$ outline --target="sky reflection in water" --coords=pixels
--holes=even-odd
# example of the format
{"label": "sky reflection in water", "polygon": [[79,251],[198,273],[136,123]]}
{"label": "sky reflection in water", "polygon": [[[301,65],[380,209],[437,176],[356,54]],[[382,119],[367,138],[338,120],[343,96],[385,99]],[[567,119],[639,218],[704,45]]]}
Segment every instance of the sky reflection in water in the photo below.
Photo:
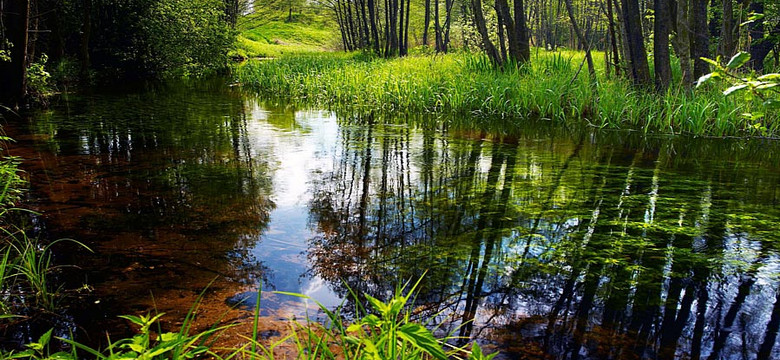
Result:
{"label": "sky reflection in water", "polygon": [[[390,296],[397,282],[424,276],[418,301],[425,317],[443,311],[437,321],[465,336],[474,336],[494,344],[509,357],[600,358],[771,358],[780,355],[774,339],[780,323],[778,279],[780,153],[775,142],[673,138],[641,139],[620,133],[566,130],[537,123],[508,137],[371,115],[296,110],[293,106],[260,100],[215,82],[151,87],[134,93],[106,93],[74,98],[31,120],[29,141],[35,145],[40,161],[30,167],[34,206],[45,212],[45,234],[83,239],[97,254],[73,254],[106,306],[95,310],[103,317],[149,310],[149,292],[153,292],[158,309],[175,314],[216,276],[208,301],[225,307],[245,298],[250,308],[260,279],[264,289],[305,293],[330,306],[338,305],[351,289],[380,297]],[[290,306],[290,300],[269,293],[262,301],[268,315]]]}

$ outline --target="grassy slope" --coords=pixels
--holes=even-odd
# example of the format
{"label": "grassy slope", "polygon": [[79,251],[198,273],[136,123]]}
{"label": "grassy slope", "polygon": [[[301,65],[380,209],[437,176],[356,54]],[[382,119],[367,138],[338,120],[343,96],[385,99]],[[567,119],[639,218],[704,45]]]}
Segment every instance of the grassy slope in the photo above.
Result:
{"label": "grassy slope", "polygon": [[288,14],[279,12],[262,13],[244,19],[239,27],[240,33],[237,38],[236,47],[236,55],[246,58],[277,57],[286,54],[331,50],[336,47],[338,34],[329,17],[325,14],[315,12],[311,10],[305,10],[299,14],[293,13],[292,22],[288,18]]}

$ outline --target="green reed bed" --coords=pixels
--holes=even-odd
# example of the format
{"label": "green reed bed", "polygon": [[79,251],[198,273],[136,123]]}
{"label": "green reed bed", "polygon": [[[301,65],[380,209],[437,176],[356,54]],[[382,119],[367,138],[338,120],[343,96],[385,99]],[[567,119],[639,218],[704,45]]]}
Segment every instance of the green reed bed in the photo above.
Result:
{"label": "green reed bed", "polygon": [[756,126],[756,121],[741,115],[761,104],[739,101],[724,96],[715,84],[692,90],[674,88],[662,95],[634,87],[625,79],[605,76],[602,53],[594,53],[598,75],[598,97],[594,96],[589,85],[586,66],[582,66],[583,53],[572,51],[551,52],[540,50],[533,53],[531,63],[518,68],[494,69],[484,55],[465,53],[438,55],[416,55],[398,59],[380,59],[365,54],[321,53],[290,55],[273,60],[248,62],[236,68],[235,75],[240,84],[266,95],[287,95],[310,104],[348,110],[465,115],[474,120],[474,126],[488,122],[519,122],[529,118],[542,118],[564,123],[586,124],[603,128],[639,130],[645,132],[678,133],[718,136],[741,135],[774,136],[780,133],[777,114],[761,120],[762,129]]}

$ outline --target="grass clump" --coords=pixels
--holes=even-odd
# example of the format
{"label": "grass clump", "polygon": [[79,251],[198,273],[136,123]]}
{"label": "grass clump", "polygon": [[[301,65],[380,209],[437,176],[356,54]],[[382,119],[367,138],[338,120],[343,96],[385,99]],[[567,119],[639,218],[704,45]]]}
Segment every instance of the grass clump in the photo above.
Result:
{"label": "grass clump", "polygon": [[551,51],[537,50],[529,63],[517,68],[494,69],[484,54],[460,53],[431,56],[418,55],[395,59],[381,59],[362,54],[321,53],[288,55],[271,61],[251,61],[235,69],[235,76],[240,83],[265,95],[285,94],[313,105],[348,110],[443,114],[463,118],[477,127],[497,122],[509,129],[514,124],[530,119],[545,119],[568,124],[585,124],[601,128],[638,130],[643,132],[676,133],[716,136],[744,135],[777,136],[780,132],[777,114],[766,120],[766,131],[757,134],[750,119],[740,116],[752,105],[725,98],[716,87],[693,90],[678,88],[661,95],[634,87],[625,79],[605,76],[602,55],[594,53],[599,72],[598,99],[594,98],[581,65],[584,53],[573,51]]}
{"label": "grass clump", "polygon": [[[6,321],[24,318],[40,312],[57,313],[62,293],[61,286],[57,286],[51,275],[61,268],[52,262],[52,248],[63,242],[69,242],[84,246],[72,240],[58,240],[45,245],[37,239],[28,236],[20,221],[26,211],[14,207],[20,200],[26,185],[19,168],[20,160],[15,157],[4,155],[0,158],[0,321]],[[4,136],[0,136],[0,145],[13,140]]]}

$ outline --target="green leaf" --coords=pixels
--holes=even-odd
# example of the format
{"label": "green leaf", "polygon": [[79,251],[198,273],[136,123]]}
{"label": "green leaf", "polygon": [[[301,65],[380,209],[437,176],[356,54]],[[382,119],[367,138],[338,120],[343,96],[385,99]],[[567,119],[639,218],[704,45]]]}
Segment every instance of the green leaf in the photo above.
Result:
{"label": "green leaf", "polygon": [[377,327],[379,326],[381,321],[377,316],[373,314],[370,314],[361,319],[361,324],[368,325],[373,327]]}
{"label": "green leaf", "polygon": [[160,335],[159,334],[158,341],[164,342],[171,341],[178,338],[179,334],[178,333],[174,333],[168,332]]}
{"label": "green leaf", "polygon": [[430,331],[421,325],[414,323],[407,323],[398,328],[398,335],[403,339],[407,341],[417,348],[423,351],[433,357],[440,360],[446,360],[448,359],[441,346]]}
{"label": "green leaf", "polygon": [[718,68],[720,68],[720,64],[716,61],[705,57],[700,57],[701,60],[706,62]]}
{"label": "green leaf", "polygon": [[780,110],[780,100],[774,99],[767,99],[763,104],[767,109],[778,110]]}
{"label": "green leaf", "polygon": [[133,343],[129,343],[128,345],[127,343],[127,347],[134,351],[139,353],[145,351],[144,346],[140,345],[142,344]]}
{"label": "green leaf", "polygon": [[728,96],[735,92],[745,89],[748,85],[746,84],[737,84],[739,85],[731,86],[722,93],[726,96]]}
{"label": "green leaf", "polygon": [[141,318],[137,316],[129,315],[122,315],[118,317],[128,320],[137,325],[142,326],[144,325],[144,320]]}
{"label": "green leaf", "polygon": [[61,351],[53,354],[49,356],[48,360],[76,360],[73,355],[72,353],[64,352]]}
{"label": "green leaf", "polygon": [[388,306],[377,299],[367,294],[365,294],[366,297],[374,308],[378,312],[384,316],[388,311]]}
{"label": "green leaf", "polygon": [[768,73],[770,74],[766,74],[759,77],[757,79],[761,81],[776,81],[774,82],[780,81],[780,73]]}
{"label": "green leaf", "polygon": [[471,354],[470,354],[468,359],[471,360],[490,360],[494,358],[498,353],[499,352],[496,352],[492,354],[487,355],[483,354],[482,350],[476,342],[474,342],[472,347]]}
{"label": "green leaf", "polygon": [[49,342],[51,338],[53,330],[54,329],[51,329],[48,331],[39,338],[38,343],[42,346],[46,346]]}
{"label": "green leaf", "polygon": [[696,87],[698,87],[697,88],[715,78],[719,77],[719,73],[715,72],[711,72],[713,73],[706,74],[702,76],[698,79]]}
{"label": "green leaf", "polygon": [[750,54],[746,52],[739,52],[732,57],[726,66],[726,68],[733,70],[734,69],[738,68],[746,63],[750,60]]}
{"label": "green leaf", "polygon": [[764,90],[772,88],[776,86],[780,85],[780,84],[773,82],[764,82],[757,86],[756,85],[756,90]]}

